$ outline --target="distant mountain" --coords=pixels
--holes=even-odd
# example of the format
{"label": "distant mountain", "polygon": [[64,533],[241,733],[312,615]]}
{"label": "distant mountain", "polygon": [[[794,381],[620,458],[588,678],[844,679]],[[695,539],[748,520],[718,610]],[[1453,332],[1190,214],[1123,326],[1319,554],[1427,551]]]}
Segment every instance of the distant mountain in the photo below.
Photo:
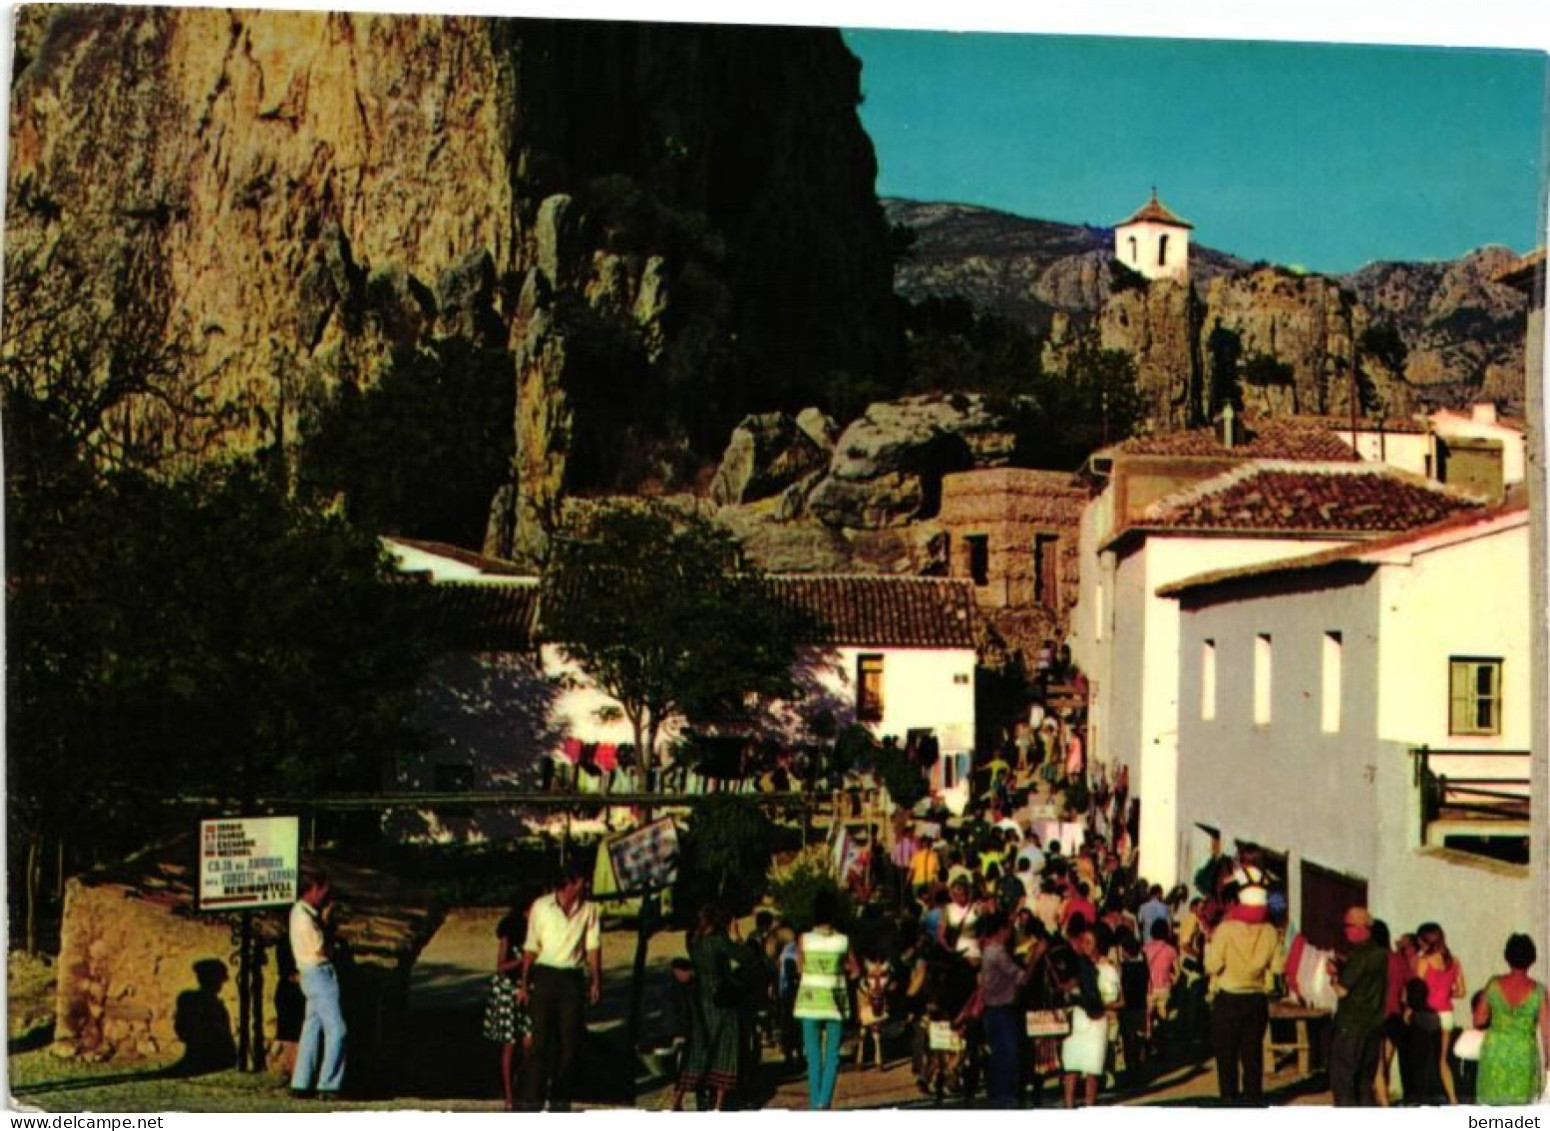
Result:
{"label": "distant mountain", "polygon": [[[1387,412],[1463,405],[1482,398],[1495,399],[1507,413],[1523,414],[1525,300],[1520,293],[1493,280],[1517,256],[1507,248],[1489,247],[1443,262],[1381,262],[1342,276],[1306,276],[1192,243],[1190,276],[1198,294],[1252,338],[1254,347],[1275,356],[1300,335],[1318,343],[1307,365],[1354,364],[1365,332],[1392,326],[1405,346],[1405,364],[1385,399]],[[1155,381],[1187,364],[1182,346],[1201,328],[1171,327],[1154,312],[1148,332],[1124,331],[1133,311],[1111,308],[1112,229],[1031,219],[977,206],[887,198],[882,201],[889,222],[913,232],[913,244],[895,271],[895,291],[910,301],[958,295],[979,309],[1027,326],[1042,337],[1066,335],[1074,325],[1099,324],[1107,346],[1155,349],[1163,332],[1177,343],[1157,359]],[[1337,394],[1321,392],[1327,378],[1306,385],[1296,404],[1301,411],[1331,409]],[[1282,305],[1296,278],[1305,278],[1307,312],[1298,315]],[[1304,358],[1284,357],[1301,371]],[[1120,306],[1137,306],[1133,293]],[[1177,393],[1158,386],[1158,396]]]}
{"label": "distant mountain", "polygon": [[[895,270],[896,292],[911,301],[956,295],[969,300],[977,308],[1047,333],[1054,312],[1078,315],[1095,314],[1109,294],[1108,266],[1113,248],[1113,229],[1029,219],[983,207],[949,203],[923,203],[897,198],[882,198],[888,223],[908,229],[915,237],[909,253]],[[1248,268],[1247,261],[1198,245],[1191,245],[1191,265],[1198,278],[1206,279]]]}

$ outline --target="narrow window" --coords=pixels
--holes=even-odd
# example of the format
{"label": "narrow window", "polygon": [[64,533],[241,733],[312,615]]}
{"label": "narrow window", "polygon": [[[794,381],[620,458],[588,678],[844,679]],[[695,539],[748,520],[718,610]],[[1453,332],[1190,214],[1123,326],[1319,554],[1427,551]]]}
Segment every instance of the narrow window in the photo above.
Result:
{"label": "narrow window", "polygon": [[1158,251],[1158,266],[1167,266],[1167,260],[1168,234],[1163,234],[1159,236]]}
{"label": "narrow window", "polygon": [[1216,648],[1214,640],[1207,639],[1202,642],[1201,661],[1201,719],[1206,720],[1214,720],[1216,716],[1217,687]]}
{"label": "narrow window", "polygon": [[1106,604],[1104,587],[1100,584],[1095,589],[1094,614],[1095,614],[1094,639],[1099,640],[1104,639],[1105,633]]}
{"label": "narrow window", "polygon": [[965,539],[968,553],[970,577],[976,586],[984,586],[988,584],[989,561],[988,535],[967,535]]}
{"label": "narrow window", "polygon": [[881,722],[884,708],[883,695],[883,655],[867,654],[858,656],[857,694],[857,718],[865,722]]}
{"label": "narrow window", "polygon": [[1326,632],[1323,636],[1321,675],[1321,725],[1324,733],[1335,733],[1341,729],[1341,689],[1343,640],[1341,632]]}
{"label": "narrow window", "polygon": [[1501,731],[1501,682],[1502,660],[1498,658],[1454,657],[1450,659],[1450,688],[1449,733],[1453,735],[1499,735]]}
{"label": "narrow window", "polygon": [[1272,639],[1269,634],[1260,634],[1256,637],[1254,649],[1254,678],[1253,693],[1254,697],[1253,720],[1255,725],[1268,725],[1271,719]]}
{"label": "narrow window", "polygon": [[1034,592],[1035,602],[1047,609],[1057,610],[1059,606],[1058,536],[1050,534],[1039,534],[1034,537],[1033,555],[1034,561]]}
{"label": "narrow window", "polygon": [[1132,264],[1138,263],[1138,244],[1135,235],[1128,238],[1130,257]]}

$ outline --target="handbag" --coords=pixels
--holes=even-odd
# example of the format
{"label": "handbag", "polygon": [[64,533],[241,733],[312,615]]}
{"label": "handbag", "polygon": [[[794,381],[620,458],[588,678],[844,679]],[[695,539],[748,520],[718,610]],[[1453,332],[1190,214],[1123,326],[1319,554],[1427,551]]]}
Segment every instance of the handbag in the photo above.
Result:
{"label": "handbag", "polygon": [[1468,1028],[1460,1031],[1454,1042],[1452,1051],[1454,1056],[1461,1060],[1479,1061],[1487,1030],[1478,1028]]}
{"label": "handbag", "polygon": [[1025,1017],[1026,1035],[1030,1037],[1063,1037],[1071,1033],[1071,1020],[1069,1010],[1065,1009],[1028,1010]]}

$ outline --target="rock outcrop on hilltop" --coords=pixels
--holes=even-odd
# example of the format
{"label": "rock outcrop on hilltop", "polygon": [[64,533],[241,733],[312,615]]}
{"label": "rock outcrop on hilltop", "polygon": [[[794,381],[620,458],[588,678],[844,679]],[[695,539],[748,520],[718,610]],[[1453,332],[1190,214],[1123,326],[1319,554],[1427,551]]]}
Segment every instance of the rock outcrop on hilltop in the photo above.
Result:
{"label": "rock outcrop on hilltop", "polygon": [[[732,425],[748,413],[822,403],[816,384],[835,371],[890,377],[900,362],[887,229],[873,189],[876,159],[858,120],[859,65],[835,31],[241,10],[28,6],[17,17],[7,255],[35,265],[66,243],[83,263],[151,263],[152,309],[185,344],[190,379],[207,383],[224,422],[219,448],[246,452],[305,435],[311,413],[346,385],[369,390],[396,357],[450,340],[506,357],[516,394],[514,478],[494,508],[489,549],[505,554],[540,551],[563,493],[685,481],[720,450]],[[86,274],[81,301],[112,306],[113,280]]]}
{"label": "rock outcrop on hilltop", "polygon": [[[1262,363],[1243,375],[1245,405],[1261,411],[1347,412],[1354,376],[1369,386],[1363,396],[1388,415],[1494,399],[1508,415],[1523,415],[1524,299],[1494,277],[1517,257],[1506,248],[1488,247],[1451,261],[1431,263],[1379,262],[1342,277],[1311,274],[1258,264],[1192,243],[1189,263],[1194,299],[1182,284],[1123,279],[1112,272],[1112,229],[1025,219],[983,208],[892,199],[884,202],[890,219],[913,233],[913,242],[895,277],[899,294],[912,301],[961,295],[977,309],[1025,326],[1052,347],[1045,360],[1054,362],[1061,343],[1095,327],[1104,346],[1133,353],[1158,429],[1183,426],[1191,396],[1205,397],[1205,340],[1217,326],[1240,335],[1243,359],[1263,357],[1290,368],[1290,375]],[[1367,332],[1394,333],[1404,349],[1401,365],[1392,351],[1362,348]]]}

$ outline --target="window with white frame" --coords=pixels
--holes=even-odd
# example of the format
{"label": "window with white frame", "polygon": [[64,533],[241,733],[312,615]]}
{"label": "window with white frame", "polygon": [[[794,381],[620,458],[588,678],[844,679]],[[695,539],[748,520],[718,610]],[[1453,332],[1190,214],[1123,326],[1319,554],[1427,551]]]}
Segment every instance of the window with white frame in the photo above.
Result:
{"label": "window with white frame", "polygon": [[1501,731],[1501,686],[1502,660],[1498,658],[1474,657],[1451,657],[1449,662],[1450,672],[1449,735],[1499,735]]}

